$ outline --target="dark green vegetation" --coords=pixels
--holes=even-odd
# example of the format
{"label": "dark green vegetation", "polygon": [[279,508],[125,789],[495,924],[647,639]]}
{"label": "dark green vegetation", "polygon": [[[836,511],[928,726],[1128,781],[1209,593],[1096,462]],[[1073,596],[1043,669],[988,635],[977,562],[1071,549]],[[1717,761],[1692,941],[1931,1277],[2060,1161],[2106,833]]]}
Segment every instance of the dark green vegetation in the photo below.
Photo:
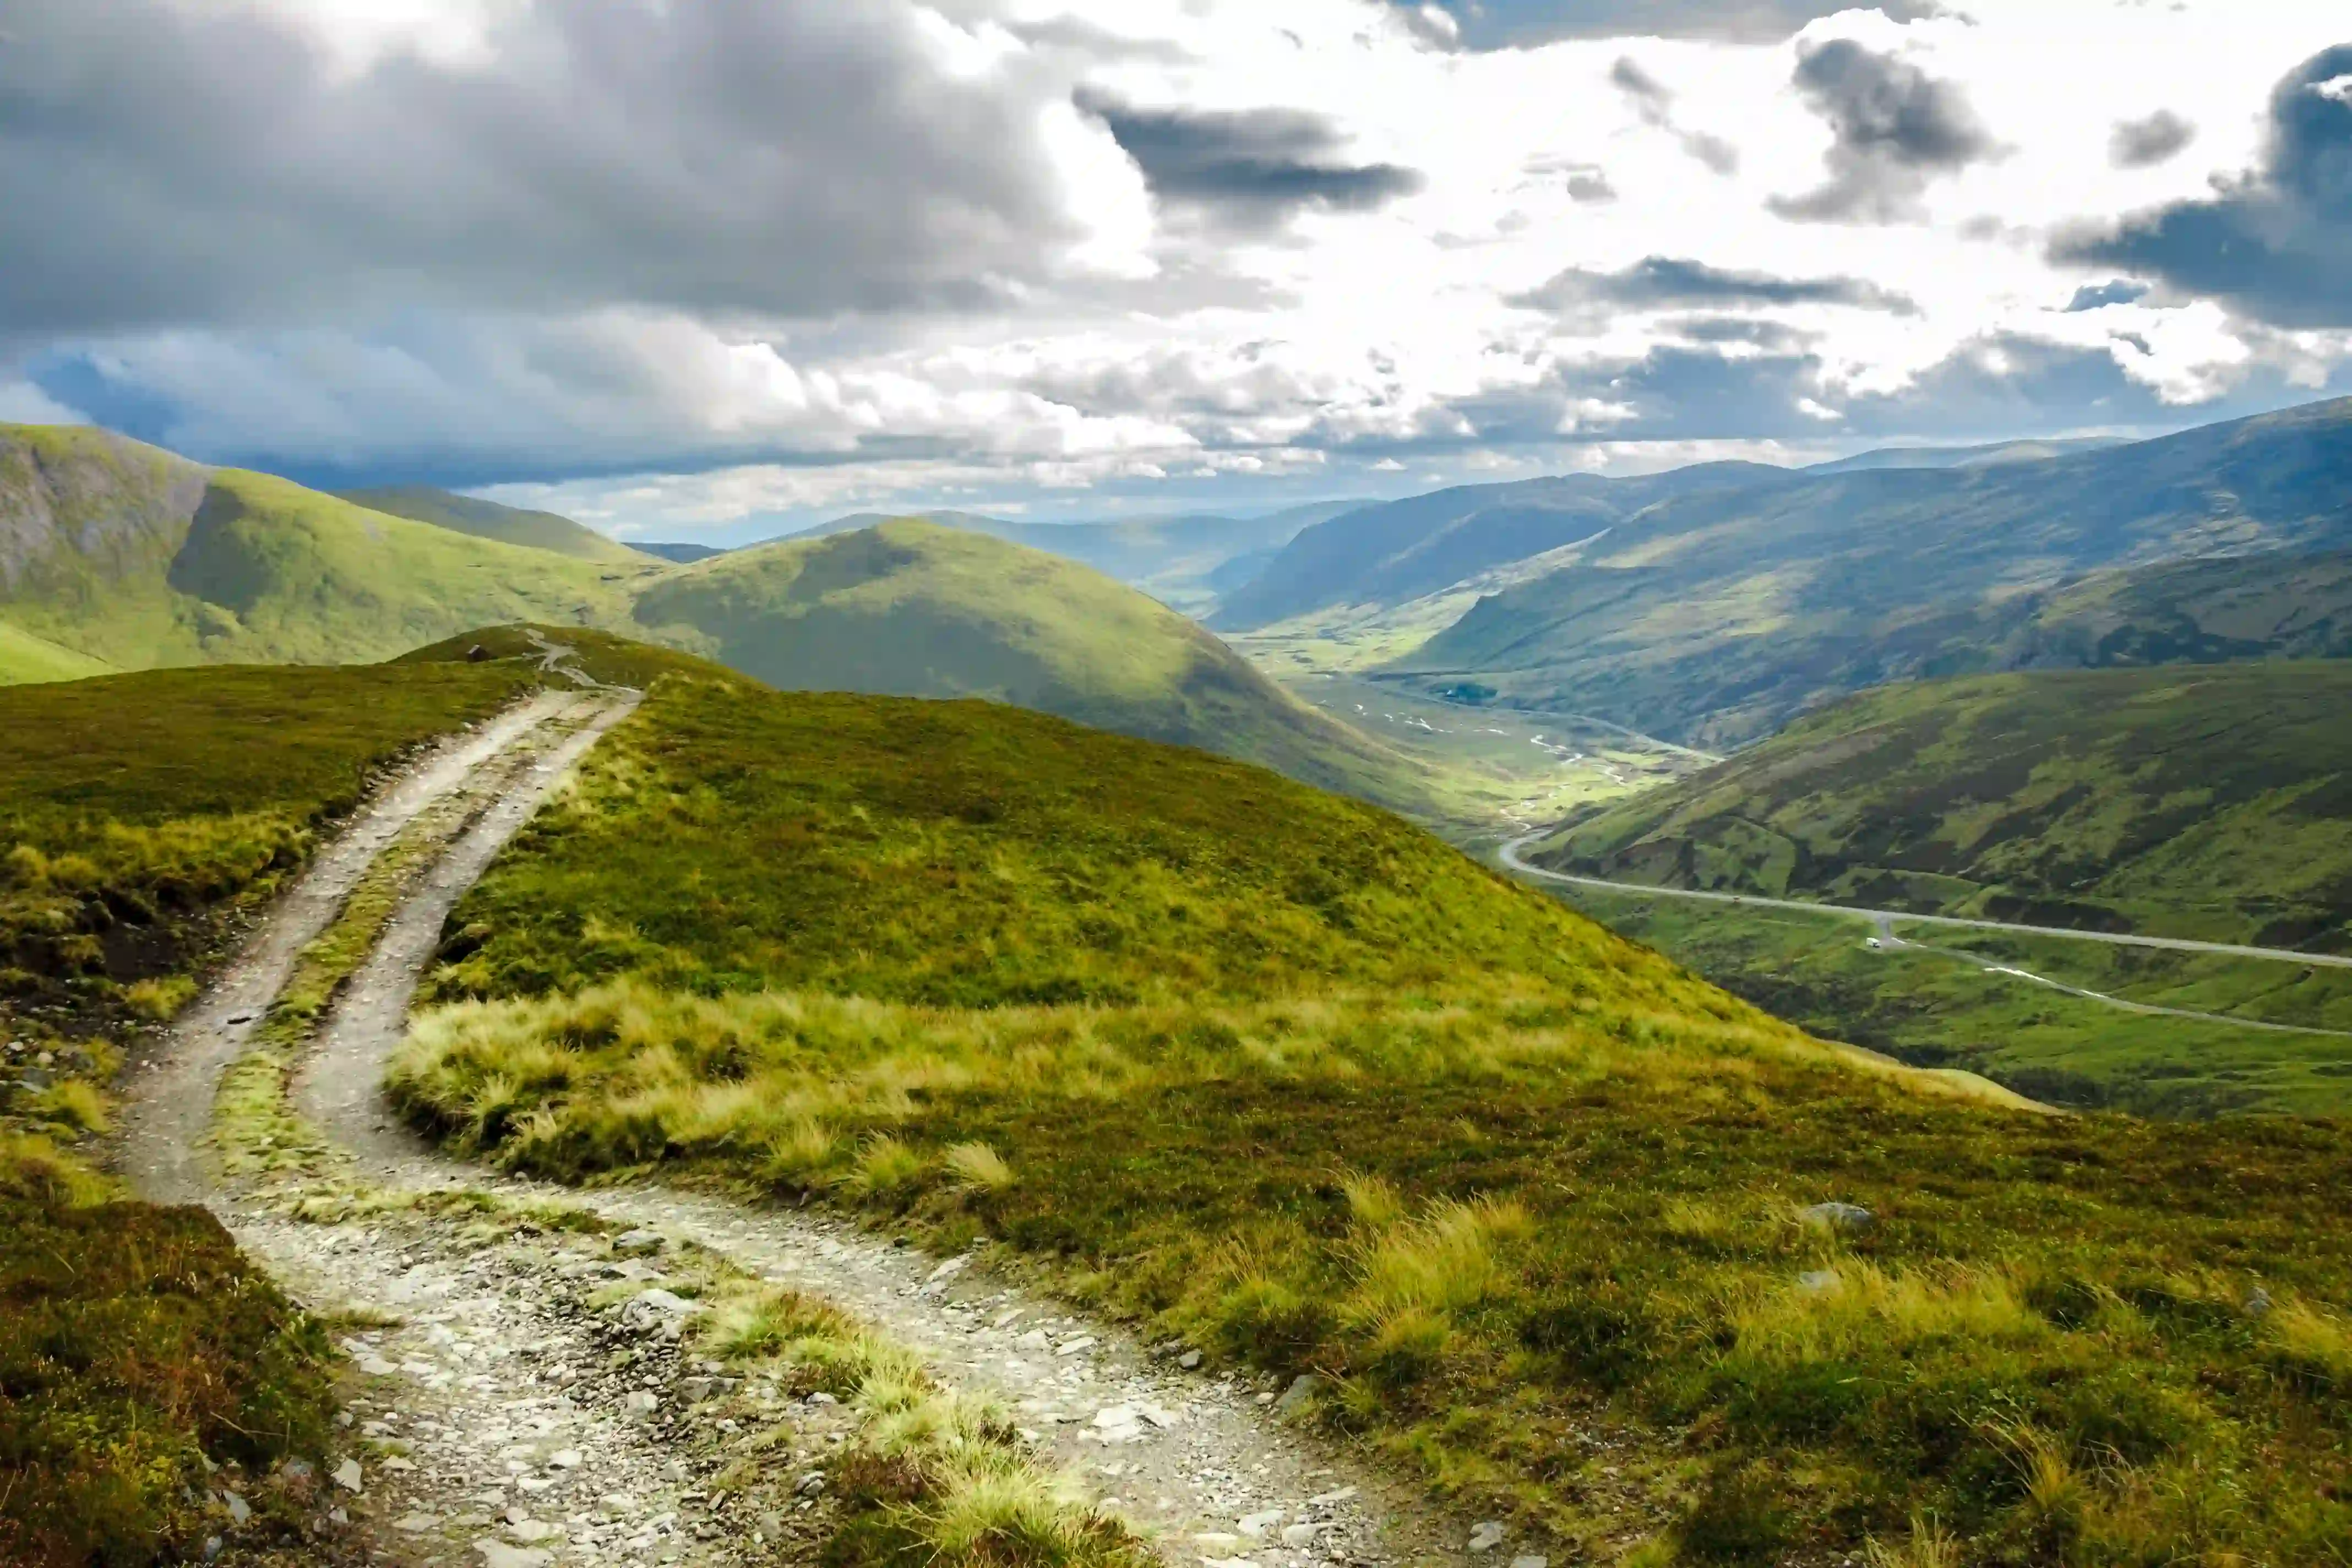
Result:
{"label": "dark green vegetation", "polygon": [[0,1561],[27,1568],[106,1568],[200,1556],[203,1537],[223,1519],[211,1500],[216,1489],[240,1489],[267,1518],[272,1493],[257,1481],[278,1458],[322,1452],[331,1409],[326,1336],[239,1253],[219,1222],[204,1210],[117,1203],[75,1209],[7,1191],[0,1173]]}
{"label": "dark green vegetation", "polygon": [[2144,577],[2137,574],[2199,557],[2344,552],[2352,534],[2352,400],[2337,400],[2126,446],[2069,450],[2041,459],[1823,472],[1716,464],[1640,479],[1566,479],[1444,493],[1348,515],[1306,531],[1218,616],[1221,627],[1339,626],[1367,604],[1400,609],[1510,563],[1521,581],[1492,593],[1387,670],[1426,689],[1475,679],[1509,704],[1595,715],[1668,738],[1719,750],[1754,741],[1823,699],[1889,680],[2061,663],[2109,664],[2321,652],[2339,647],[2342,591],[2341,560],[2320,564],[2308,589],[2296,567],[2279,568],[2266,596],[2250,595],[2224,565]]}
{"label": "dark green vegetation", "polygon": [[724,548],[690,542],[630,542],[629,548],[640,553],[678,564],[688,564],[727,552]]}
{"label": "dark green vegetation", "polygon": [[1208,749],[1268,765],[1298,779],[1412,809],[1430,806],[1405,758],[1290,697],[1192,621],[1076,563],[974,532],[907,520],[809,541],[748,548],[674,572],[639,595],[634,614],[652,637],[694,650],[779,688],[935,697],[983,696],[1122,733]]}
{"label": "dark green vegetation", "polygon": [[[1315,503],[1247,519],[1202,514],[1105,523],[1024,523],[954,511],[920,514],[924,521],[990,536],[1078,562],[1188,613],[1202,613],[1251,579],[1301,530],[1368,504],[1355,500]],[[892,520],[885,515],[867,513],[841,518],[792,537],[803,540],[863,529]]]}
{"label": "dark green vegetation", "polygon": [[[1899,926],[1897,933],[1928,945],[1874,950],[1864,945],[1872,928],[1851,918],[1712,904],[1583,888],[1560,888],[1560,897],[1623,934],[1654,946],[1718,984],[1822,1036],[1852,1042],[1919,1066],[1969,1069],[2045,1102],[2163,1117],[2202,1117],[2244,1111],[2341,1116],[2352,1110],[2352,971],[2121,947],[2069,940]],[[2340,1033],[2286,1033],[2223,1022],[2135,1013],[1995,970],[2008,968],[2137,1004]]]}
{"label": "dark green vegetation", "polygon": [[648,568],[641,553],[572,520],[554,513],[514,508],[425,486],[394,486],[340,492],[342,499],[364,509],[429,523],[474,537],[550,551],[601,563],[609,571],[635,572]]}
{"label": "dark green vegetation", "polygon": [[[2315,1221],[2352,1175],[2352,1151],[2334,1124],[2248,1121],[2161,1126],[2007,1112],[1845,1065],[1821,1047],[1376,813],[1195,753],[1161,751],[996,708],[767,694],[666,681],[469,898],[393,1087],[418,1120],[510,1165],[567,1176],[657,1166],[833,1198],[948,1247],[992,1236],[1076,1297],[1275,1371],[1322,1374],[1319,1418],[1364,1435],[1445,1489],[1598,1558],[1746,1563],[1833,1561],[1871,1541],[1891,1563],[2338,1562],[2352,1532],[2352,1236]],[[1875,1223],[1850,1232],[1805,1213],[1826,1199],[1867,1205]]]}
{"label": "dark green vegetation", "polygon": [[2352,952],[2352,663],[2255,663],[2130,671],[2050,672],[1893,686],[1852,698],[1711,770],[1587,816],[1530,852],[1533,862],[1603,879],[2009,921]]}

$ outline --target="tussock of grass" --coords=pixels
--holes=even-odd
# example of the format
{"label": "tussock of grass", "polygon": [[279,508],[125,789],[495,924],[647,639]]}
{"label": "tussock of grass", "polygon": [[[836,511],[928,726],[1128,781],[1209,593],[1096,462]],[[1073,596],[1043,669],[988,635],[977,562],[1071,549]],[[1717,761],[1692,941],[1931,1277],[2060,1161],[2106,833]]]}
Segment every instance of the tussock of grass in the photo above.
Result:
{"label": "tussock of grass", "polygon": [[[468,934],[395,1066],[392,1090],[415,1120],[513,1167],[566,1178],[659,1163],[818,1192],[951,1248],[985,1231],[1081,1299],[1281,1373],[1326,1376],[1325,1415],[1452,1490],[1598,1560],[1768,1563],[1863,1549],[2088,1568],[2181,1560],[2317,1561],[2352,1531],[2351,1396],[2331,1373],[2332,1317],[2352,1295],[2352,1235],[2312,1221],[2312,1197],[2352,1184],[2340,1129],[2296,1122],[2174,1126],[2017,1115],[1853,1070],[1823,1048],[1381,817],[1217,763],[1059,731],[1024,714],[748,694],[729,704],[664,688],[459,911]],[[1835,1235],[1791,1217],[1830,1197],[1873,1209],[1869,1229]],[[950,1152],[985,1144],[1020,1175],[1010,1186],[975,1184]],[[472,1113],[488,1089],[511,1107],[500,1132]],[[2255,1283],[2313,1318],[2247,1308]],[[2054,1457],[2039,1470],[2020,1457],[2027,1430]]]}
{"label": "tussock of grass", "polygon": [[[829,1392],[847,1400],[858,1421],[852,1447],[833,1468],[849,1480],[848,1500],[858,1514],[835,1543],[827,1561],[857,1561],[863,1548],[914,1549],[927,1561],[980,1568],[1144,1568],[1150,1556],[1131,1535],[1094,1511],[1070,1479],[1044,1467],[997,1405],[938,1385],[917,1355],[830,1308],[791,1290],[729,1277],[715,1282],[716,1305],[695,1330],[699,1348],[748,1370],[765,1369],[789,1387]],[[862,1473],[889,1478],[887,1489],[861,1489],[855,1480]]]}
{"label": "tussock of grass", "polygon": [[1013,1185],[1015,1176],[1011,1165],[992,1148],[984,1142],[968,1142],[949,1146],[942,1154],[942,1164],[958,1179],[972,1189],[985,1193],[1001,1193]]}

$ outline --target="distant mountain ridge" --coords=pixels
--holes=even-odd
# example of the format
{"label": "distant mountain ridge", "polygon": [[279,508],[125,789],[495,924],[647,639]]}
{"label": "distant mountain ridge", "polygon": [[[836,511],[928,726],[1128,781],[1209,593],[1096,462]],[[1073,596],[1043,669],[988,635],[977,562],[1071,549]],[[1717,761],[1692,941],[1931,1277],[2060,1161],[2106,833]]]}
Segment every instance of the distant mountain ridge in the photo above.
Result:
{"label": "distant mountain ridge", "polygon": [[[2198,557],[2323,554],[2352,548],[2352,399],[2340,399],[2137,443],[2005,464],[1786,475],[1755,486],[1676,489],[1624,518],[1570,566],[1481,600],[1450,627],[1388,667],[1391,677],[1441,686],[1474,679],[1508,702],[1597,715],[1718,751],[1764,736],[1806,708],[1862,687],[1927,675],[2064,659],[2063,642],[2047,637],[2001,650],[2036,615],[2084,613],[2101,574],[2148,573]],[[2168,579],[2175,607],[2196,575]]]}

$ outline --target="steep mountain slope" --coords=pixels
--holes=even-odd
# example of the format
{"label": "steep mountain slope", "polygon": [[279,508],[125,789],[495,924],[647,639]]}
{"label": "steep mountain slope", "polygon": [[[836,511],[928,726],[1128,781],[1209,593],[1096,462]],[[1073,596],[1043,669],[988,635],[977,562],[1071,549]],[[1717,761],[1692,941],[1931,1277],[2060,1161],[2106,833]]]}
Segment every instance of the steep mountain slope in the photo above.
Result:
{"label": "steep mountain slope", "polygon": [[2284,550],[2322,552],[2352,546],[2352,398],[2121,447],[1986,468],[1874,470],[1668,497],[1617,524],[1573,566],[1484,600],[1450,628],[1390,667],[1399,676],[1442,686],[1472,678],[1514,702],[1596,714],[1664,736],[1723,749],[1768,733],[1812,702],[1867,685],[1982,663],[1986,637],[2005,603],[2048,592],[2101,569],[2139,567],[2183,558]]}
{"label": "steep mountain slope", "polygon": [[34,636],[5,623],[0,623],[0,686],[74,679],[110,672],[110,666]]}
{"label": "steep mountain slope", "polygon": [[856,531],[746,549],[680,570],[649,585],[635,598],[635,619],[645,635],[694,650],[780,688],[935,697],[983,696],[1124,733],[1188,744],[1264,763],[1299,779],[1411,807],[1422,800],[1404,759],[1289,697],[1200,626],[1139,594],[1074,563],[974,532],[906,519]]}
{"label": "steep mountain slope", "polygon": [[1797,483],[1793,472],[1756,464],[1717,462],[1637,479],[1617,479],[1584,475],[1453,489],[1347,512],[1305,531],[1248,583],[1223,602],[1211,624],[1226,630],[1252,629],[1331,606],[1393,605],[1430,595],[1496,568],[1591,538],[1667,497]]}
{"label": "steep mountain slope", "polygon": [[637,552],[568,518],[550,512],[512,508],[426,486],[394,486],[338,492],[341,498],[362,508],[432,524],[478,538],[542,549],[605,564],[610,570],[643,569],[646,564]]}
{"label": "steep mountain slope", "polygon": [[2280,662],[2117,671],[2063,671],[1891,686],[1847,700],[1707,772],[1602,811],[1548,840],[1530,858],[1555,868],[1609,879],[2050,924],[2352,951],[2352,662]]}
{"label": "steep mountain slope", "polygon": [[2264,658],[2330,658],[2352,657],[2352,552],[2273,552],[2255,555],[2190,559],[2132,571],[2099,573],[1991,617],[2000,624],[1985,637],[1985,668],[2089,668]]}
{"label": "steep mountain slope", "polygon": [[121,668],[229,662],[352,662],[384,658],[471,626],[516,620],[616,619],[623,611],[618,587],[601,582],[597,564],[540,549],[496,542],[364,509],[267,475],[209,469],[100,430],[0,426],[0,616],[38,638]]}
{"label": "steep mountain slope", "polygon": [[[1202,612],[1245,582],[1303,530],[1367,504],[1354,500],[1313,503],[1252,519],[1201,514],[1120,522],[1050,524],[1017,522],[956,511],[920,513],[923,521],[987,535],[1079,562],[1189,613]],[[793,537],[805,540],[867,528],[890,520],[883,514],[865,513],[840,518]]]}

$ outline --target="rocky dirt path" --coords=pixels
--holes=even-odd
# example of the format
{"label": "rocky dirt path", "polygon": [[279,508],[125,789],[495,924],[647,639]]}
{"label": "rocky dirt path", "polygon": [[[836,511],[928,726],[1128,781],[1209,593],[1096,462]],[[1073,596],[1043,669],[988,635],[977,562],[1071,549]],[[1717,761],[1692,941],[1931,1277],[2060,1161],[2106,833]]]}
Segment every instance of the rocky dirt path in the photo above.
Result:
{"label": "rocky dirt path", "polygon": [[[373,809],[320,862],[184,1028],[137,1100],[128,1166],[152,1194],[205,1196],[245,1245],[317,1311],[337,1315],[357,1373],[347,1456],[321,1456],[311,1478],[315,1560],[517,1568],[600,1563],[722,1563],[812,1561],[829,1530],[822,1468],[853,1425],[847,1410],[694,1360],[665,1291],[712,1259],[837,1307],[926,1358],[940,1384],[1000,1401],[1033,1443],[1176,1563],[1255,1568],[1454,1562],[1543,1568],[1514,1552],[1499,1527],[1439,1520],[1349,1456],[1325,1448],[1289,1424],[1290,1392],[1202,1367],[1183,1346],[1149,1347],[992,1274],[977,1258],[936,1259],[826,1218],[655,1187],[574,1192],[503,1179],[446,1161],[397,1126],[375,1087],[449,910],[581,755],[635,707],[635,694],[599,689],[539,702],[430,760],[385,793],[385,806],[420,797],[403,817]],[[437,832],[365,959],[328,1013],[291,1099],[339,1161],[331,1201],[300,1175],[232,1192],[205,1187],[197,1154],[210,1089],[303,946],[422,805],[467,796],[419,827]],[[737,1486],[753,1454],[785,1489]]]}

